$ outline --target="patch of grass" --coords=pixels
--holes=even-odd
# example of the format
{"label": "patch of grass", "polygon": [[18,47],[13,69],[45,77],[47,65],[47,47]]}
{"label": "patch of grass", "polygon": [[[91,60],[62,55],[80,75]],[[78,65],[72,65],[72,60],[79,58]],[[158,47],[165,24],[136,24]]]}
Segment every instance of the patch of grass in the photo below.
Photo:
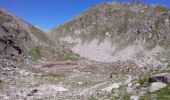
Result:
{"label": "patch of grass", "polygon": [[164,70],[159,73],[170,73],[170,70]]}
{"label": "patch of grass", "polygon": [[170,64],[169,65],[168,63],[167,68],[170,68]]}
{"label": "patch of grass", "polygon": [[158,71],[153,72],[153,74],[166,73],[170,73],[170,65],[168,64],[164,70]]}
{"label": "patch of grass", "polygon": [[169,88],[165,88],[163,89],[162,89],[158,91],[154,92],[156,93],[158,97],[157,96],[157,100],[170,100],[170,89]]}
{"label": "patch of grass", "polygon": [[157,43],[156,39],[152,39],[146,38],[146,42],[144,44],[145,47],[150,50],[150,49],[154,49],[152,48],[156,47]]}
{"label": "patch of grass", "polygon": [[[158,71],[154,70],[156,69],[151,68],[148,73],[143,76],[140,77],[138,81],[140,84],[141,85],[149,85],[150,83],[148,81],[150,76],[156,74],[158,74]],[[160,72],[159,71],[159,73],[160,73]]]}
{"label": "patch of grass", "polygon": [[117,100],[119,98],[115,97],[112,97],[108,100]]}
{"label": "patch of grass", "polygon": [[170,91],[169,87],[170,89],[170,84],[168,84],[168,87],[162,89],[152,93],[148,92],[146,93],[142,96],[141,96],[140,100],[152,100],[153,99],[153,95],[154,95],[158,96],[156,98],[156,100],[170,100]]}
{"label": "patch of grass", "polygon": [[148,74],[150,75],[157,74],[157,71],[153,68],[150,69]]}
{"label": "patch of grass", "polygon": [[32,59],[36,61],[37,60],[41,58],[42,56],[41,51],[39,47],[33,47],[29,50],[28,55],[31,56]]}
{"label": "patch of grass", "polygon": [[139,100],[152,100],[151,95],[152,94],[148,92],[146,93],[142,96],[141,96]]}
{"label": "patch of grass", "polygon": [[122,99],[123,100],[130,100],[130,98],[131,94],[125,94]]}
{"label": "patch of grass", "polygon": [[97,99],[96,99],[93,95],[89,97],[88,100],[99,100]]}
{"label": "patch of grass", "polygon": [[76,61],[80,58],[79,55],[73,54],[65,54],[67,55],[63,55],[59,57],[61,61],[62,60],[67,60]]}
{"label": "patch of grass", "polygon": [[143,85],[148,83],[148,78],[146,77],[144,77],[140,79],[139,82],[140,85]]}
{"label": "patch of grass", "polygon": [[74,55],[68,55],[67,54],[66,59],[73,61],[74,61],[78,60],[78,56]]}

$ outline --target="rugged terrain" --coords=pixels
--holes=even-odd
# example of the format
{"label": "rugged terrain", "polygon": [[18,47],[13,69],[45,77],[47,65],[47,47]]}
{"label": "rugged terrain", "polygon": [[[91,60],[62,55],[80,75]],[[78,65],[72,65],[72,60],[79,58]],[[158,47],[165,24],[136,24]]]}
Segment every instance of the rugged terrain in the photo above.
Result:
{"label": "rugged terrain", "polygon": [[[153,57],[153,54],[157,55],[157,53],[162,52],[169,53],[170,33],[169,35],[170,21],[170,13],[168,9],[164,7],[160,6],[153,6],[142,4],[138,4],[116,3],[103,3],[101,4],[97,4],[88,9],[83,13],[77,16],[70,21],[58,27],[51,30],[52,34],[52,37],[58,38],[73,45],[73,51],[87,58],[94,60],[107,62],[111,62],[119,60],[138,60],[138,61],[142,58],[143,61],[149,63],[150,60],[156,60],[156,62],[162,61],[161,56],[166,61],[170,59],[164,53],[158,54],[159,58],[155,58],[158,56]],[[153,63],[154,61],[150,62]]]}
{"label": "rugged terrain", "polygon": [[124,3],[111,2],[107,3],[103,3],[94,5],[79,15],[64,24],[45,32],[35,27],[13,15],[2,9],[0,11],[0,99],[5,100],[55,100],[116,100],[169,100],[170,86],[170,74],[169,76],[170,68],[170,10],[160,5],[148,5],[140,3]]}

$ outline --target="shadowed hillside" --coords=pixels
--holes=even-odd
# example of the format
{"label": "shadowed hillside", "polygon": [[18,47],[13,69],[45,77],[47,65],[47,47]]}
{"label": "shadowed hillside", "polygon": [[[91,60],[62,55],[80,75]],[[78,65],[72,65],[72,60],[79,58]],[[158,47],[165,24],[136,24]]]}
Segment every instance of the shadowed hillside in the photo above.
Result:
{"label": "shadowed hillside", "polygon": [[71,54],[71,50],[70,52],[69,49],[63,46],[58,41],[56,44],[51,40],[47,37],[46,33],[39,29],[20,19],[14,16],[6,11],[2,9],[0,11],[0,51],[1,59],[21,60],[23,58],[30,58],[34,60],[42,59],[40,58],[43,57],[52,57],[57,59],[58,58],[61,56],[68,55],[66,54]]}

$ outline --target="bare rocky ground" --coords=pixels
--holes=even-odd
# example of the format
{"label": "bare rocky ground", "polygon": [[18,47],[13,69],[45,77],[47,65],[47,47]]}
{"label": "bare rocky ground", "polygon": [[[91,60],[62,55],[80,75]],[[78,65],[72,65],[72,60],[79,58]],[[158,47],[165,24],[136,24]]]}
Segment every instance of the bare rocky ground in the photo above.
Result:
{"label": "bare rocky ground", "polygon": [[[129,65],[130,61],[128,62],[105,63],[98,62],[85,60],[75,61],[50,61],[42,60],[33,65],[28,67],[17,67],[11,65],[14,65],[10,63],[11,67],[7,67],[3,68],[2,66],[0,77],[1,76],[0,82],[1,86],[0,99],[3,100],[59,100],[81,100],[85,99],[86,100],[90,99],[94,97],[96,98],[107,99],[111,98],[113,96],[109,96],[112,94],[112,89],[117,88],[118,88],[122,85],[128,84],[133,78],[137,77],[136,73],[137,74],[139,75],[136,69],[130,68],[134,71],[133,72],[127,71],[131,66]],[[119,66],[127,66],[127,70],[125,67],[124,71],[114,69]],[[118,66],[113,66],[113,65],[117,65]],[[124,74],[120,73],[124,72]]]}
{"label": "bare rocky ground", "polygon": [[[148,94],[149,88],[147,78],[151,75],[151,69],[146,69],[146,65],[142,68],[137,67],[132,61],[122,62],[120,61],[112,63],[107,63],[85,60],[87,59],[82,60],[76,61],[67,60],[69,61],[56,61],[40,60],[30,66],[29,67],[29,63],[34,63],[32,62],[26,62],[28,63],[26,67],[16,66],[16,63],[8,63],[8,67],[1,67],[0,80],[0,99],[3,100],[98,100],[139,100],[137,99],[132,99],[142,97]],[[148,98],[142,99],[140,100],[153,100]],[[152,99],[157,98],[153,96]],[[121,66],[124,69],[120,69]],[[169,70],[167,67],[167,73]],[[152,74],[154,74],[154,71],[152,71]],[[169,99],[164,99],[167,100]]]}

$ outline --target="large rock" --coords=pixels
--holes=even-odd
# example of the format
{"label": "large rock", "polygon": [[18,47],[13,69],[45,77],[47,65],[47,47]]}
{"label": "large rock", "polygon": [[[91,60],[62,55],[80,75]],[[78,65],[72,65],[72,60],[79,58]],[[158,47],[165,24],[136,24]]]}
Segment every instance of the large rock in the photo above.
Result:
{"label": "large rock", "polygon": [[160,73],[162,74],[157,74],[153,76],[152,75],[149,79],[149,82],[153,83],[154,82],[162,82],[166,83],[170,82],[170,74],[168,73]]}
{"label": "large rock", "polygon": [[133,94],[130,98],[130,100],[139,100],[139,97],[134,95]]}
{"label": "large rock", "polygon": [[160,82],[156,82],[152,83],[149,89],[149,92],[154,92],[161,89],[166,87],[167,85],[167,84]]}
{"label": "large rock", "polygon": [[118,89],[120,87],[118,83],[115,83],[111,85],[110,86],[103,89],[102,90],[102,91],[111,92],[112,92],[113,89]]}

